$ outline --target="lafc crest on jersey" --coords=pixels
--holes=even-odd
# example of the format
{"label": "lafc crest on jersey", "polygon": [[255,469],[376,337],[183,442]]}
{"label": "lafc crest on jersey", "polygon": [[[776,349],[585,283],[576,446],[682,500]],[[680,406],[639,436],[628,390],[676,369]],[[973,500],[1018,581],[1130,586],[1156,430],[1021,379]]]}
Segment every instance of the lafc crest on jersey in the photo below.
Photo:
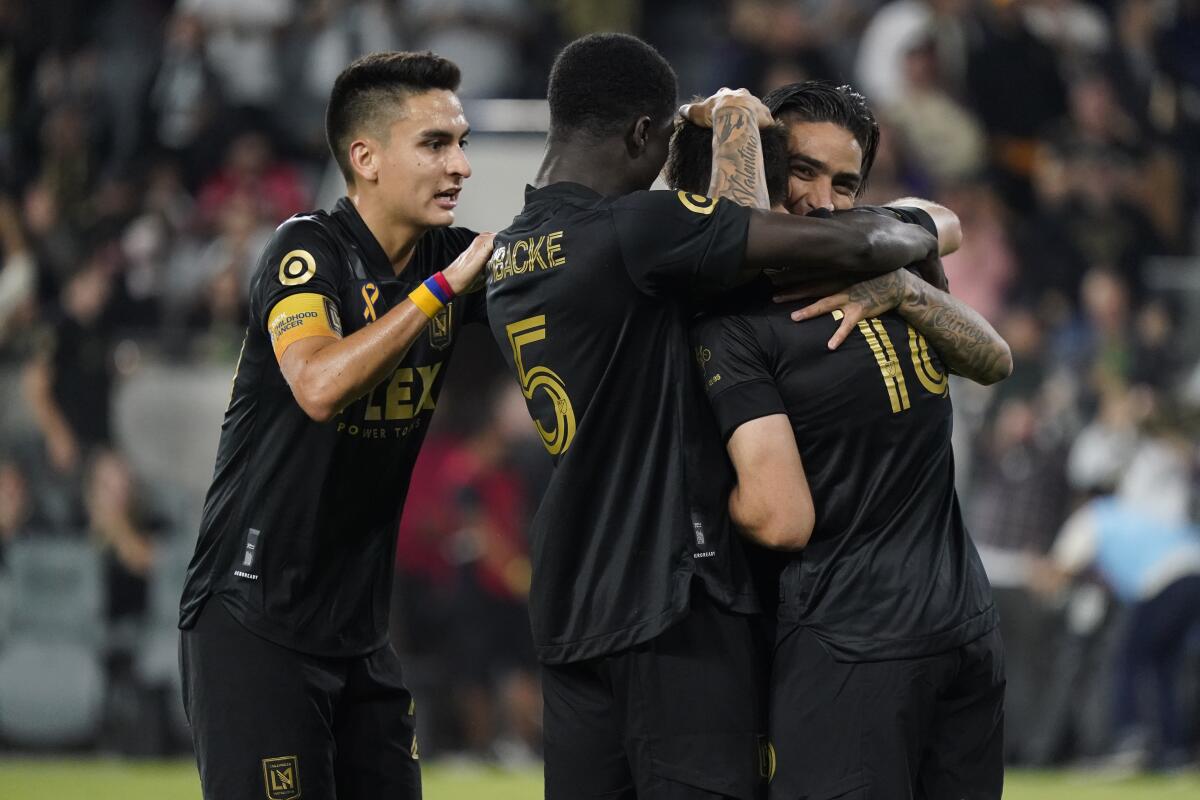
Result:
{"label": "lafc crest on jersey", "polygon": [[454,305],[452,303],[442,308],[429,322],[428,327],[431,347],[442,351],[451,344],[453,331],[452,326],[452,320]]}
{"label": "lafc crest on jersey", "polygon": [[269,800],[297,800],[302,797],[299,780],[299,768],[297,756],[287,756],[262,759],[266,795]]}

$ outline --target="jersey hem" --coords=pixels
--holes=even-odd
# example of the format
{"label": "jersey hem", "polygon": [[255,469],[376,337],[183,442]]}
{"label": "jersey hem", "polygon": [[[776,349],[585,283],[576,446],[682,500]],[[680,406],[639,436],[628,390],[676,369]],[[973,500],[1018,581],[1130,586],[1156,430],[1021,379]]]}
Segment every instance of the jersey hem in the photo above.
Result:
{"label": "jersey hem", "polygon": [[328,658],[353,658],[367,655],[388,644],[388,639],[386,633],[370,644],[358,647],[325,647],[297,641],[291,633],[248,616],[236,603],[234,597],[213,592],[205,602],[215,599],[221,602],[233,619],[253,634],[282,647],[307,655]]}
{"label": "jersey hem", "polygon": [[806,628],[815,636],[832,659],[841,662],[868,662],[912,659],[932,656],[964,646],[982,637],[998,626],[997,608],[993,605],[950,629],[926,636],[900,639],[841,639],[833,632],[818,625],[807,625],[801,622],[784,620],[785,612],[781,608],[780,615],[781,626],[777,638],[782,639],[786,631],[796,628]]}

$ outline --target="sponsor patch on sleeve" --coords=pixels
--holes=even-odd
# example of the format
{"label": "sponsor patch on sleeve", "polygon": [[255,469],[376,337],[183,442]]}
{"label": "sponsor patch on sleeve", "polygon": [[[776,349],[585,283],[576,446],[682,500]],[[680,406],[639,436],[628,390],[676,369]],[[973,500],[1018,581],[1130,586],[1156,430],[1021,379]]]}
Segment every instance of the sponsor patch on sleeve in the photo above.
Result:
{"label": "sponsor patch on sleeve", "polygon": [[284,298],[275,305],[268,318],[268,330],[277,360],[290,344],[301,339],[313,336],[342,338],[340,319],[335,305],[322,295],[315,293],[298,293]]}
{"label": "sponsor patch on sleeve", "polygon": [[678,191],[677,196],[683,206],[695,213],[703,215],[710,215],[716,207],[716,200],[707,196]]}

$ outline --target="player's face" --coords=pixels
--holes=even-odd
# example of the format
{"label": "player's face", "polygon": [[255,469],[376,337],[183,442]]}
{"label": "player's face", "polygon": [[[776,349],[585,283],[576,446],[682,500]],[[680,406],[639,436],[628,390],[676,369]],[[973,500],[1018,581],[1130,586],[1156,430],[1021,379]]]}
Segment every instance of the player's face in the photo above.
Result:
{"label": "player's face", "polygon": [[380,143],[378,180],[380,192],[393,217],[418,227],[439,227],[451,225],[464,180],[472,174],[465,151],[469,129],[461,104],[453,92],[442,90],[432,90],[407,98],[404,113],[391,124],[388,141]]}
{"label": "player's face", "polygon": [[789,175],[787,209],[791,214],[804,215],[817,209],[842,210],[852,208],[861,182],[862,148],[850,131],[834,123],[791,120],[784,117],[788,129]]}

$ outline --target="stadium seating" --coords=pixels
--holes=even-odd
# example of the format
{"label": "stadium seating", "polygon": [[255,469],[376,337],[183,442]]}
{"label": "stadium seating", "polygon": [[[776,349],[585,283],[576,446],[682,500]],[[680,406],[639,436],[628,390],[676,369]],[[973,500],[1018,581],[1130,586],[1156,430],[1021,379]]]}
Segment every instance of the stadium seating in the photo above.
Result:
{"label": "stadium seating", "polygon": [[102,719],[105,684],[101,649],[103,645],[101,559],[93,545],[85,540],[60,537],[34,537],[13,541],[7,553],[14,597],[10,619],[10,635],[0,654],[0,737],[11,744],[30,746],[63,746],[86,743],[94,737]]}

